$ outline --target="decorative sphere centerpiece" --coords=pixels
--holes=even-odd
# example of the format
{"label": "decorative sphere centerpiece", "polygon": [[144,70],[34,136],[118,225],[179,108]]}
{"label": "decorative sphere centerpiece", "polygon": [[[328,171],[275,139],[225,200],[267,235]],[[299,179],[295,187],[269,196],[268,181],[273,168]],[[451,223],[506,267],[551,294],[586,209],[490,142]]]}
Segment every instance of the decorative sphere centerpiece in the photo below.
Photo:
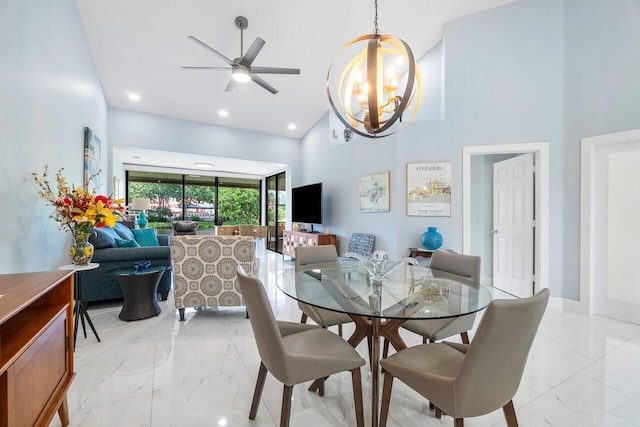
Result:
{"label": "decorative sphere centerpiece", "polygon": [[432,251],[439,249],[442,245],[443,241],[442,235],[437,231],[437,227],[428,227],[426,232],[422,236],[422,243],[425,248]]}

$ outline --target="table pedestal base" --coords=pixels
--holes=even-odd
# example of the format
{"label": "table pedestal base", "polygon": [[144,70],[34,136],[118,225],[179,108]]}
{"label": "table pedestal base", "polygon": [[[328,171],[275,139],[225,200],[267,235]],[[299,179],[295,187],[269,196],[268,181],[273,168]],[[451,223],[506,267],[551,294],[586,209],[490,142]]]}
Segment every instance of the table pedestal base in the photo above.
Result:
{"label": "table pedestal base", "polygon": [[[379,381],[380,341],[380,337],[384,337],[398,351],[407,347],[406,343],[402,339],[399,334],[399,328],[407,319],[390,319],[383,321],[379,318],[370,318],[349,314],[355,324],[355,330],[348,341],[354,348],[366,338],[370,339],[369,354],[372,373],[372,404],[371,408],[372,412],[372,427],[377,427],[379,423]],[[315,380],[308,389],[311,391],[315,391],[321,388],[326,378]]]}

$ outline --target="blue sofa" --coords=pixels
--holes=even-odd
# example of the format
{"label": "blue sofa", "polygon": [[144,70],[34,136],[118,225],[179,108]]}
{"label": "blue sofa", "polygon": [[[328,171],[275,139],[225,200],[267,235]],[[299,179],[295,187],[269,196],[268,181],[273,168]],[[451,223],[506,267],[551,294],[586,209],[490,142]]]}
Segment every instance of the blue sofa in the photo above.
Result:
{"label": "blue sofa", "polygon": [[[124,247],[118,247],[117,238],[120,242],[135,240],[132,231],[125,225],[119,222],[112,228],[95,229],[89,240],[94,246],[94,254],[91,262],[100,263],[99,268],[82,272],[80,298],[84,303],[116,299],[122,299],[122,293],[115,276],[111,272],[116,269],[126,267],[133,267],[134,261],[150,261],[152,265],[159,265],[171,268],[170,240],[168,235],[157,235],[158,246]],[[158,286],[159,299],[166,300],[171,286],[171,273],[168,269],[163,275]]]}

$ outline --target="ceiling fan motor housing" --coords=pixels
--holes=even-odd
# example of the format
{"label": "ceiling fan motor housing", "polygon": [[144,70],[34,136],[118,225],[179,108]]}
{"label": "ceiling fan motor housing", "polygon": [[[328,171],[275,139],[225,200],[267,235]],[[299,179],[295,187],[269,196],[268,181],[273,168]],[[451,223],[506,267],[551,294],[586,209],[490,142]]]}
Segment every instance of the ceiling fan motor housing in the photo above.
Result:
{"label": "ceiling fan motor housing", "polygon": [[248,27],[248,20],[247,18],[242,16],[239,16],[235,18],[235,23],[236,27],[242,30],[247,29]]}

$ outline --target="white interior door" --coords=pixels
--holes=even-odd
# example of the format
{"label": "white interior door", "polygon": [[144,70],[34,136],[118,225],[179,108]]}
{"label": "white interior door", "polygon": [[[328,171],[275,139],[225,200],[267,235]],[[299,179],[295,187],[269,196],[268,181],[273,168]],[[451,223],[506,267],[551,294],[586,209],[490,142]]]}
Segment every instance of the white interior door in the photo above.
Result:
{"label": "white interior door", "polygon": [[529,153],[499,162],[494,164],[493,203],[494,207],[493,214],[493,286],[520,297],[525,297],[533,295],[534,287],[534,253],[533,249],[534,235],[534,154]]}
{"label": "white interior door", "polygon": [[640,141],[603,146],[596,149],[595,230],[595,314],[629,322],[640,324],[640,190]]}

